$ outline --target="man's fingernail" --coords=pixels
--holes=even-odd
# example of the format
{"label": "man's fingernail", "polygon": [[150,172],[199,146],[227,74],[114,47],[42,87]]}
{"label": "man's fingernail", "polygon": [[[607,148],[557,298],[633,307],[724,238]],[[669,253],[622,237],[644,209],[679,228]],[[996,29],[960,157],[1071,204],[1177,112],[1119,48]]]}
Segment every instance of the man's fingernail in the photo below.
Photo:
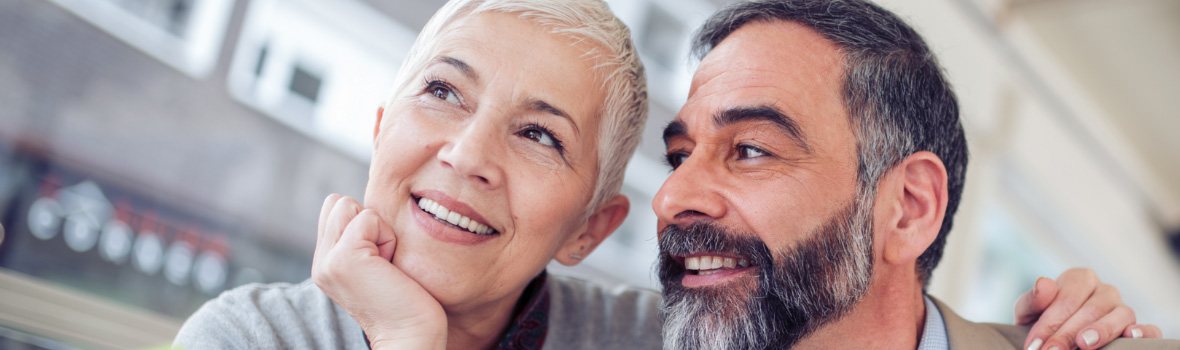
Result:
{"label": "man's fingernail", "polygon": [[1131,334],[1132,338],[1142,338],[1143,335],[1142,330],[1138,328],[1135,328],[1131,330]]}
{"label": "man's fingernail", "polygon": [[1092,330],[1087,330],[1082,333],[1082,337],[1084,342],[1087,346],[1092,346],[1096,344],[1099,338],[1099,334],[1096,330],[1090,329]]}
{"label": "man's fingernail", "polygon": [[1050,350],[1059,350],[1061,349],[1057,346],[1054,346],[1049,349]]}
{"label": "man's fingernail", "polygon": [[1039,350],[1043,343],[1042,339],[1037,338],[1032,341],[1028,347],[1027,350]]}

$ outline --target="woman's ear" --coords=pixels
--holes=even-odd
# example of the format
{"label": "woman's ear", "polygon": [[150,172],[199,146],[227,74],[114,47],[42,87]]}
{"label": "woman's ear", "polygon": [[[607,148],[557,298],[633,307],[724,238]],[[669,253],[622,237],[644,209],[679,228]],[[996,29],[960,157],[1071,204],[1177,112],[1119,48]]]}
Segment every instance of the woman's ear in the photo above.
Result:
{"label": "woman's ear", "polygon": [[597,247],[600,243],[611,235],[623,222],[629,211],[629,200],[619,193],[607,201],[591,214],[581,231],[575,234],[560,248],[554,258],[562,264],[569,266],[577,265]]}
{"label": "woman's ear", "polygon": [[873,239],[881,239],[883,249],[882,257],[886,263],[899,264],[916,263],[917,259],[932,243],[940,232],[946,212],[948,197],[947,172],[944,164],[938,156],[928,151],[922,151],[910,155],[883,176],[878,186],[878,193],[874,211],[874,225],[878,227],[877,236]]}
{"label": "woman's ear", "polygon": [[373,130],[373,143],[375,149],[378,143],[378,138],[382,121],[383,115],[383,110],[384,112],[383,106],[378,106],[376,115],[376,119],[375,124]]}

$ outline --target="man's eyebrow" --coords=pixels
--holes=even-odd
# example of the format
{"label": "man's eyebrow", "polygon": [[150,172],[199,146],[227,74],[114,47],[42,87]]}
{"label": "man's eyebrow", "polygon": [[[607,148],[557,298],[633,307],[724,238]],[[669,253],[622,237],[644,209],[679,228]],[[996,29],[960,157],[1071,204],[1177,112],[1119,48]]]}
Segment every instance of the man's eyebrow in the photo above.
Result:
{"label": "man's eyebrow", "polygon": [[447,64],[459,70],[464,75],[470,79],[477,82],[479,81],[479,75],[469,64],[459,59],[448,56],[440,56],[433,60],[437,63]]}
{"label": "man's eyebrow", "polygon": [[663,134],[663,139],[666,146],[672,138],[683,136],[687,134],[686,128],[683,122],[677,119],[669,123],[664,129]]}
{"label": "man's eyebrow", "polygon": [[534,98],[528,100],[528,106],[530,110],[549,114],[566,119],[573,127],[576,134],[580,134],[580,130],[574,119],[565,111],[543,100]]}
{"label": "man's eyebrow", "polygon": [[807,153],[813,152],[796,120],[787,115],[776,107],[769,105],[760,105],[758,106],[729,108],[714,115],[714,124],[719,128],[740,122],[751,121],[768,121],[773,123]]}

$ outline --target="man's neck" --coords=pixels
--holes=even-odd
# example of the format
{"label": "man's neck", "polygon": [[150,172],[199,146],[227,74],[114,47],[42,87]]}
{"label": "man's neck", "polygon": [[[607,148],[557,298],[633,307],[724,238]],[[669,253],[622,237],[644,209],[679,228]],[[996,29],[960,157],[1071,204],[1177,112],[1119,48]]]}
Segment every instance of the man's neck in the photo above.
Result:
{"label": "man's neck", "polygon": [[822,327],[803,339],[796,345],[796,349],[833,349],[837,348],[888,349],[915,349],[919,343],[925,320],[925,303],[922,289],[913,274],[888,276],[883,273],[878,273],[869,291],[856,306],[843,317]]}

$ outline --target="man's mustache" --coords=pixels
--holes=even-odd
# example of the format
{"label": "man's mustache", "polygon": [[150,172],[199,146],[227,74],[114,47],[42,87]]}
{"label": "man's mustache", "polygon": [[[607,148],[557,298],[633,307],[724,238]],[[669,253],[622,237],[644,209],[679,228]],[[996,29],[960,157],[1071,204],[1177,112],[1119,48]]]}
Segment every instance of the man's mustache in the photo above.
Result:
{"label": "man's mustache", "polygon": [[773,257],[768,246],[755,235],[734,233],[726,228],[713,222],[700,221],[685,225],[668,225],[661,232],[659,243],[659,276],[666,288],[670,282],[679,285],[679,276],[686,271],[683,265],[683,257],[700,253],[715,253],[745,258],[755,267],[765,271],[773,268]]}

